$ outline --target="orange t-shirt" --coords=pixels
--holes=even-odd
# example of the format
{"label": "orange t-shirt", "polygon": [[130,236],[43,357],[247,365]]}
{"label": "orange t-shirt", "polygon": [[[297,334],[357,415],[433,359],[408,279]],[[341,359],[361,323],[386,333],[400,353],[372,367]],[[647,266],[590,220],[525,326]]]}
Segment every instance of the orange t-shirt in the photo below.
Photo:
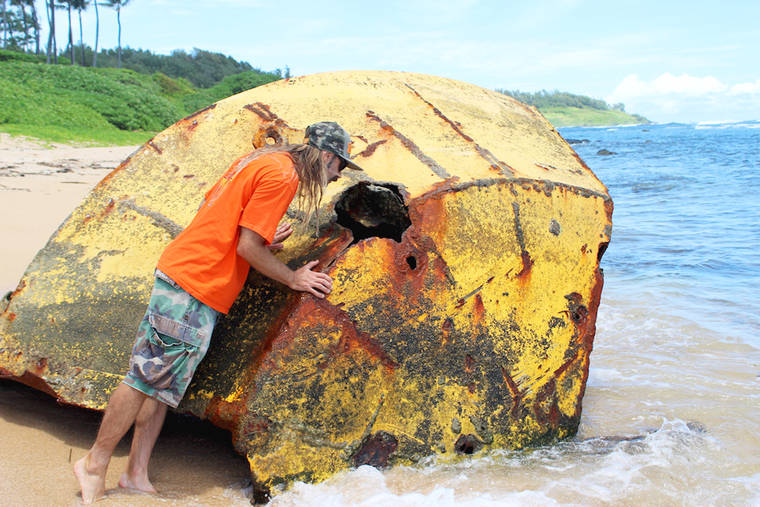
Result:
{"label": "orange t-shirt", "polygon": [[240,226],[254,231],[271,244],[278,224],[284,215],[298,188],[299,180],[291,156],[281,152],[273,152],[248,160],[250,154],[239,157],[205,196],[205,200],[193,220],[166,248],[159,259],[157,267],[197,299],[218,311],[226,314],[244,285],[251,265],[236,253]]}

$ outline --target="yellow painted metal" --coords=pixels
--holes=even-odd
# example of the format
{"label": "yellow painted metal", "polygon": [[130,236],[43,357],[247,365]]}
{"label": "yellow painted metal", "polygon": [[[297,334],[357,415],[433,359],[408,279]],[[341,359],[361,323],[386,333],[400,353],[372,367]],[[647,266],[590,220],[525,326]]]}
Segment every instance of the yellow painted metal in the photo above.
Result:
{"label": "yellow painted metal", "polygon": [[[66,402],[101,409],[126,369],[133,334],[147,301],[155,263],[166,243],[191,220],[203,194],[237,156],[268,141],[300,142],[305,126],[321,120],[335,120],[352,133],[352,152],[365,173],[346,171],[346,177],[328,187],[320,214],[321,227],[315,235],[315,223],[299,226],[282,255],[293,267],[315,257],[335,281],[335,291],[324,301],[293,293],[253,275],[228,317],[220,320],[209,352],[180,408],[230,429],[236,446],[248,456],[259,492],[294,479],[317,481],[351,465],[409,463],[427,455],[455,456],[504,447],[516,448],[574,435],[579,422],[602,282],[599,261],[610,238],[612,206],[607,190],[540,113],[506,96],[465,83],[425,75],[387,72],[338,72],[284,80],[225,99],[161,132],[103,180],[60,228],[30,266],[0,320],[0,373],[44,389]],[[352,232],[338,223],[333,207],[344,195],[369,183],[399,190],[411,224],[399,238],[372,237],[352,243]],[[297,209],[288,213],[297,222]]]}

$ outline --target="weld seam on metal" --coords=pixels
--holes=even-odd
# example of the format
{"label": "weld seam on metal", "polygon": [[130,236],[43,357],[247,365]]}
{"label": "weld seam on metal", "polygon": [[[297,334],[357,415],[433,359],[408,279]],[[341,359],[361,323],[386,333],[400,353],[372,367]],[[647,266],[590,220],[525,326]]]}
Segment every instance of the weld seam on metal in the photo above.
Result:
{"label": "weld seam on metal", "polygon": [[402,145],[410,151],[419,160],[430,168],[435,174],[444,179],[448,179],[452,176],[433,159],[424,153],[413,141],[402,134],[372,111],[367,111],[366,116],[370,119],[379,123],[381,128],[389,130],[395,137],[401,141]]}
{"label": "weld seam on metal", "polygon": [[157,212],[136,205],[134,200],[126,200],[119,203],[119,207],[125,207],[142,215],[152,219],[154,224],[155,225],[167,231],[173,239],[175,237],[183,230],[183,228],[167,217]]}
{"label": "weld seam on metal", "polygon": [[489,163],[492,168],[510,176],[515,174],[515,170],[507,164],[499,160],[487,149],[481,146],[471,137],[463,132],[459,125],[454,122],[445,115],[437,107],[427,100],[415,89],[409,83],[404,83],[415,95],[433,110],[433,112],[449,125],[452,129],[466,141],[472,144],[476,152]]}

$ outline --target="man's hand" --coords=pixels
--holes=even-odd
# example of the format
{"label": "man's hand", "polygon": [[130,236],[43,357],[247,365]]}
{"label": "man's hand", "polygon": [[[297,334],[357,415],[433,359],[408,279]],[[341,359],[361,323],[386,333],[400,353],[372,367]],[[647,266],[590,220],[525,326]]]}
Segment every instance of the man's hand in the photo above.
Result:
{"label": "man's hand", "polygon": [[274,236],[272,243],[267,247],[274,252],[282,250],[284,246],[283,243],[293,232],[291,224],[286,222],[282,222],[284,223],[279,224]]}
{"label": "man's hand", "polygon": [[324,273],[312,271],[310,270],[320,262],[315,260],[308,263],[294,272],[293,282],[290,288],[295,290],[308,292],[317,297],[324,298],[326,294],[330,293],[332,289],[332,280],[330,276]]}
{"label": "man's hand", "polygon": [[[267,246],[265,240],[257,233],[241,226],[237,249],[237,254],[244,258],[251,266],[262,274],[286,285],[291,289],[310,293],[316,297],[323,298],[332,291],[332,280],[329,275],[311,270],[317,265],[319,261],[311,261],[294,272],[280,260],[275,257]],[[288,225],[282,228],[283,234],[290,234]]]}

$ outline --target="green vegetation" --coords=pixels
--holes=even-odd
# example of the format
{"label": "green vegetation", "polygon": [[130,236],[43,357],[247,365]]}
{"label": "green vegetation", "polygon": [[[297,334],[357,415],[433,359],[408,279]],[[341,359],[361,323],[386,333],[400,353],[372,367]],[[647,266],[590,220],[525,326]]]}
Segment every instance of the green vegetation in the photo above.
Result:
{"label": "green vegetation", "polygon": [[0,130],[11,134],[28,135],[51,141],[91,141],[102,144],[132,144],[144,142],[156,133],[197,110],[233,94],[279,79],[279,74],[250,70],[226,76],[210,88],[198,88],[185,77],[172,78],[160,72],[143,74],[127,69],[82,67],[74,65],[44,65],[33,55],[0,50]]}
{"label": "green vegetation", "polygon": [[650,123],[648,119],[638,115],[626,113],[622,102],[611,106],[604,101],[584,96],[557,91],[548,92],[544,90],[534,93],[497,89],[496,91],[510,96],[526,104],[536,107],[555,127],[576,126],[593,126]]}
{"label": "green vegetation", "polygon": [[[228,96],[282,78],[283,71],[264,72],[222,54],[195,49],[190,53],[178,49],[170,55],[158,55],[146,50],[121,48],[122,28],[121,10],[128,7],[130,0],[45,0],[40,11],[36,0],[3,0],[0,18],[0,131],[21,135],[29,135],[52,141],[87,141],[105,144],[140,144],[186,115]],[[116,16],[118,31],[118,47],[113,49],[98,51],[98,36],[101,16]],[[94,50],[83,41],[82,12],[94,7],[96,15]],[[68,36],[65,48],[57,47],[56,31],[65,31]],[[41,22],[47,21],[47,41],[41,40]],[[289,77],[289,69],[285,68],[285,77]]]}
{"label": "green vegetation", "polygon": [[555,127],[578,126],[602,126],[636,124],[646,124],[651,122],[644,117],[637,115],[632,115],[622,111],[612,110],[603,110],[569,107],[555,107],[551,108],[540,109],[540,111]]}

